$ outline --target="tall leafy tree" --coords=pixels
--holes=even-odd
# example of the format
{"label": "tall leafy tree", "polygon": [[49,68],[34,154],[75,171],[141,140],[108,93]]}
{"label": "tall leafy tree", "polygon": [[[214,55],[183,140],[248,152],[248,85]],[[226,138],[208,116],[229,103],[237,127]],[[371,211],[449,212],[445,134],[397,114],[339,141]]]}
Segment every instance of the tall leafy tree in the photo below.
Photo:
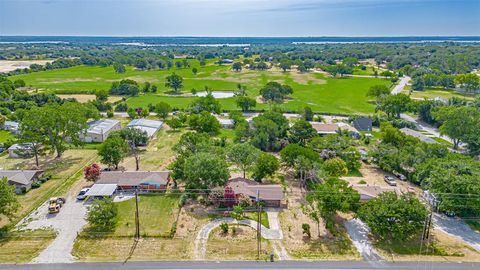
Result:
{"label": "tall leafy tree", "polygon": [[270,154],[263,152],[261,152],[257,160],[254,165],[253,170],[253,177],[256,181],[260,182],[266,177],[270,177],[274,175],[279,168],[280,166],[278,159],[274,156]]}
{"label": "tall leafy tree", "polygon": [[409,107],[408,107],[411,101],[409,96],[401,93],[400,94],[394,95],[382,96],[378,98],[377,103],[376,111],[380,110],[381,111],[385,112],[389,117],[393,117],[400,118],[400,114],[407,111]]}
{"label": "tall leafy tree", "polygon": [[308,121],[301,119],[297,121],[296,121],[292,127],[290,129],[290,141],[294,143],[298,143],[301,145],[305,145],[308,140],[309,142],[309,140],[317,135],[316,131]]}
{"label": "tall leafy tree", "polygon": [[[173,74],[166,77],[165,86],[172,89],[175,93],[179,93],[179,89],[183,88],[183,78],[180,76],[174,73]],[[179,63],[181,62],[177,62],[175,63]]]}
{"label": "tall leafy tree", "polygon": [[18,199],[15,193],[15,186],[9,184],[7,179],[8,178],[4,177],[0,179],[0,221],[2,216],[6,216],[10,221],[13,218],[16,212],[20,207],[20,205],[18,201]]}
{"label": "tall leafy tree", "polygon": [[123,138],[117,135],[113,136],[111,134],[102,144],[98,149],[98,153],[101,158],[101,162],[117,169],[120,162],[127,156],[129,149],[128,145]]}
{"label": "tall leafy tree", "polygon": [[244,96],[239,96],[238,98],[237,96],[236,103],[237,107],[240,107],[243,112],[245,112],[249,111],[250,108],[254,108],[256,105],[256,101],[255,99]]}
{"label": "tall leafy tree", "polygon": [[439,127],[441,133],[448,136],[452,139],[454,144],[454,148],[457,149],[461,141],[467,141],[472,134],[478,134],[478,129],[475,129],[479,126],[480,112],[473,107],[469,107],[445,106],[441,106],[437,111],[432,114],[441,124],[440,129]]}
{"label": "tall leafy tree", "polygon": [[389,240],[397,240],[404,241],[416,236],[421,232],[427,215],[427,211],[424,205],[415,197],[411,194],[406,193],[399,195],[393,192],[380,193],[380,196],[369,201],[360,208],[357,215],[369,226],[373,234],[382,239]]}
{"label": "tall leafy tree", "polygon": [[171,106],[168,103],[164,102],[160,102],[156,104],[154,108],[154,112],[162,119],[166,119],[168,116],[168,115],[172,110]]}
{"label": "tall leafy tree", "polygon": [[241,144],[235,144],[230,147],[227,154],[229,160],[237,166],[243,173],[243,177],[246,178],[246,172],[249,171],[257,160],[260,151],[252,145],[247,143]]}
{"label": "tall leafy tree", "polygon": [[186,159],[184,169],[184,179],[187,189],[210,189],[219,186],[223,186],[228,180],[229,176],[228,163],[218,155],[202,152],[193,155]]}

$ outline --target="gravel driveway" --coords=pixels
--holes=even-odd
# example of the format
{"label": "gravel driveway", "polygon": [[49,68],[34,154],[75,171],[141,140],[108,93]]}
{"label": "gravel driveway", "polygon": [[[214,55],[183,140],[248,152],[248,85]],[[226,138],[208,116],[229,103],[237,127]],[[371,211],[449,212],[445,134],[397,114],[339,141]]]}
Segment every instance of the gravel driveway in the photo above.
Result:
{"label": "gravel driveway", "polygon": [[87,210],[87,203],[76,201],[75,198],[69,198],[58,214],[48,214],[48,201],[42,205],[34,212],[22,221],[18,226],[19,228],[26,229],[52,228],[57,232],[57,236],[47,248],[40,253],[38,257],[34,258],[33,263],[69,263],[74,262],[74,258],[71,254],[74,242],[78,234],[86,223],[85,217]]}

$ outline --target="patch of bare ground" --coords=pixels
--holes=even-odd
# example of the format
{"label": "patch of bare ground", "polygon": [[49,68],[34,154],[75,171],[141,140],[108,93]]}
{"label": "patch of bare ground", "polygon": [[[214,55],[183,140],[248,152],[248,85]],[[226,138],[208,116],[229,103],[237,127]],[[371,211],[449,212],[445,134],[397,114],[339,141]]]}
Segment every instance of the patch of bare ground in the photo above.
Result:
{"label": "patch of bare ground", "polygon": [[[127,79],[133,80],[139,83],[144,83],[148,81],[148,82],[152,83],[156,83],[160,82],[160,80],[156,78],[147,77],[137,76],[131,76],[124,78]],[[117,80],[113,80],[111,81],[115,81]]]}
{"label": "patch of bare ground", "polygon": [[104,80],[101,78],[95,77],[97,78],[73,78],[65,79],[57,80],[59,79],[53,80],[49,78],[40,78],[36,80],[40,83],[57,84],[67,83],[86,82],[94,82]]}
{"label": "patch of bare ground", "polygon": [[[253,260],[257,259],[257,247],[256,230],[246,226],[236,225],[229,225],[229,229],[227,233],[223,233],[221,229],[219,228],[214,229],[211,233],[207,243],[207,247],[206,258],[213,260]],[[272,248],[270,244],[267,240],[262,240],[262,247],[261,258],[265,260],[272,251]]]}
{"label": "patch of bare ground", "polygon": [[[296,259],[321,259],[325,260],[348,259],[353,260],[361,258],[352,245],[350,240],[344,229],[341,225],[336,226],[339,231],[338,237],[334,238],[329,234],[325,228],[325,224],[322,220],[319,225],[302,211],[302,205],[305,204],[305,192],[300,186],[299,181],[295,180],[292,173],[285,173],[285,179],[288,184],[286,198],[287,196],[288,209],[285,209],[279,214],[281,227],[283,231],[284,238],[282,242],[290,256]],[[302,224],[306,224],[310,225],[311,239],[303,233]],[[340,220],[336,224],[343,224]]]}
{"label": "patch of bare ground", "polygon": [[[85,94],[57,94],[57,96],[63,99],[67,99],[72,98],[76,99],[78,102],[83,103],[84,103],[95,100],[96,98],[96,96],[95,95]],[[122,99],[122,97],[120,96],[109,96],[107,102],[113,103],[118,101]]]}
{"label": "patch of bare ground", "polygon": [[0,72],[7,72],[12,71],[18,69],[28,68],[33,64],[44,65],[48,63],[55,61],[53,60],[0,60]]}

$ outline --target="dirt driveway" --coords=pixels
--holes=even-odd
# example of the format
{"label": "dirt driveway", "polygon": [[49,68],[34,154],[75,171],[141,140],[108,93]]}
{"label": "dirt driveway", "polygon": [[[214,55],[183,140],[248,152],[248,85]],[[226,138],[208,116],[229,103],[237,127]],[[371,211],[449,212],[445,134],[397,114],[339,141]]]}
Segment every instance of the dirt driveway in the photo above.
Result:
{"label": "dirt driveway", "polygon": [[74,258],[71,254],[74,242],[78,234],[86,223],[87,202],[76,201],[75,196],[70,196],[65,204],[57,214],[48,214],[48,203],[45,203],[18,225],[21,229],[29,229],[52,228],[57,232],[57,236],[54,241],[33,260],[34,263],[69,263],[74,262]]}

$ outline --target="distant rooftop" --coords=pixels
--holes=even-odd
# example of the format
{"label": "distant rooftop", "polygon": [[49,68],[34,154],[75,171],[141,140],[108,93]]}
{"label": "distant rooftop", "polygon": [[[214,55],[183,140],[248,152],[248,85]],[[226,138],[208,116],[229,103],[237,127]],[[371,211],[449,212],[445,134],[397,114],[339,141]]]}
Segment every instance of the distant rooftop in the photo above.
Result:
{"label": "distant rooftop", "polygon": [[130,122],[127,126],[129,128],[136,128],[142,130],[142,131],[146,131],[149,137],[153,137],[163,125],[163,121],[152,120],[148,119],[140,118],[142,119],[135,119]]}
{"label": "distant rooftop", "polygon": [[102,120],[93,121],[88,123],[89,127],[87,130],[87,133],[100,134],[104,134],[117,125],[121,121],[110,119],[100,119]]}

